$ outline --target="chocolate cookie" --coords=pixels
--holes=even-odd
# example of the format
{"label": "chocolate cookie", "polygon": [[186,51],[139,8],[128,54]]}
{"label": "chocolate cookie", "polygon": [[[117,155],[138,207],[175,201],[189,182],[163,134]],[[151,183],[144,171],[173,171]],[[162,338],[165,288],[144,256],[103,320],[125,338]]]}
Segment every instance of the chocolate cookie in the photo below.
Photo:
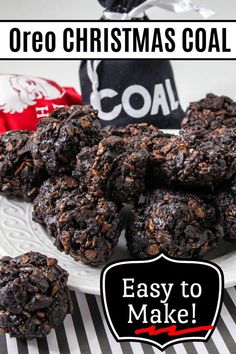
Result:
{"label": "chocolate cookie", "polygon": [[28,201],[32,201],[38,194],[39,187],[48,176],[45,170],[34,164],[30,149],[28,146],[31,136],[31,132],[17,130],[15,131],[10,131],[4,134],[0,135],[0,193],[6,196],[12,196],[22,198]]}
{"label": "chocolate cookie", "polygon": [[60,251],[63,251],[71,255],[74,259],[90,265],[95,266],[102,264],[109,259],[120,235],[122,226],[118,208],[114,202],[102,198],[96,197],[88,193],[82,193],[79,187],[79,182],[74,177],[63,176],[59,178],[54,177],[45,182],[41,188],[40,193],[34,204],[34,210],[33,215],[35,220],[45,224],[50,235],[55,239],[54,243]]}
{"label": "chocolate cookie", "polygon": [[63,198],[59,201],[57,206],[61,211],[54,216],[46,218],[46,224],[51,234],[55,239],[55,244],[59,250],[68,254],[76,260],[92,266],[98,266],[103,264],[108,261],[112,254],[113,250],[117,243],[121,232],[122,226],[118,210],[114,202],[101,198],[94,198],[87,194],[83,195],[69,194],[67,198]]}
{"label": "chocolate cookie", "polygon": [[91,106],[81,106],[76,105],[66,108],[61,108],[51,113],[50,117],[42,120],[39,122],[36,134],[34,134],[32,153],[37,166],[44,166],[51,175],[70,173],[74,166],[75,162],[76,156],[83,147],[88,146],[94,146],[101,140],[102,136],[96,110],[95,112]]}
{"label": "chocolate cookie", "polygon": [[161,252],[164,252],[171,256],[178,257],[196,258],[201,257],[209,250],[215,246],[220,235],[215,228],[216,224],[216,215],[214,207],[204,201],[195,195],[158,189],[153,191],[147,196],[144,204],[134,210],[127,226],[126,235],[127,245],[130,252],[134,257],[143,258],[149,258],[157,255]]}
{"label": "chocolate cookie", "polygon": [[[166,135],[154,127],[146,124],[136,124],[134,125],[129,125],[125,128],[114,129],[107,134],[109,135],[101,140],[97,148],[88,149],[77,155],[77,163],[73,175],[79,178],[85,177],[87,185],[92,194],[99,196],[103,196],[114,201],[119,205],[127,203],[136,205],[141,194],[145,192],[146,186],[146,181],[149,175],[149,170],[155,151],[155,147],[158,140],[164,139],[168,139],[169,135]],[[157,160],[155,155],[155,164]]]}
{"label": "chocolate cookie", "polygon": [[91,178],[90,189],[95,195],[104,196],[113,200],[118,204],[127,203],[137,203],[141,193],[143,193],[145,189],[145,179],[149,158],[149,154],[147,149],[133,146],[132,145],[129,139],[123,138],[112,135],[100,141],[95,160],[90,173]]}
{"label": "chocolate cookie", "polygon": [[183,120],[181,126],[184,130],[185,129],[200,127],[209,130],[213,130],[219,128],[223,126],[232,127],[236,128],[236,104],[233,100],[228,97],[224,96],[218,96],[210,93],[206,95],[206,97],[196,102],[192,102],[187,109],[186,117]]}
{"label": "chocolate cookie", "polygon": [[67,287],[68,273],[59,266],[56,259],[49,258],[36,252],[30,252],[15,258],[7,257],[3,257],[0,261],[0,333],[9,333],[11,337],[31,339],[45,336],[54,328],[58,327],[63,321],[65,317],[72,309],[69,290]]}
{"label": "chocolate cookie", "polygon": [[190,190],[196,190],[199,188],[204,188],[213,191],[224,182],[229,181],[236,171],[236,128],[225,128],[216,129],[210,133],[201,131],[189,131],[185,134],[172,137],[162,144],[160,144],[160,148],[156,147],[157,162],[155,168],[155,160],[154,158],[153,180],[162,180],[164,184],[168,184],[175,187],[180,188],[186,187]]}

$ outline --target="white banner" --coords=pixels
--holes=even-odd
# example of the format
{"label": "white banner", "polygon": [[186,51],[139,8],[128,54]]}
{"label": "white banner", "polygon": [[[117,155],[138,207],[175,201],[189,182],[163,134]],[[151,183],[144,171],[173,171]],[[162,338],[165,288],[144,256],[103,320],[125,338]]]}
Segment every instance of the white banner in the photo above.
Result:
{"label": "white banner", "polygon": [[105,59],[208,59],[236,59],[236,21],[142,21],[138,22],[130,21],[34,21],[0,21],[0,59],[8,60],[33,59]]}

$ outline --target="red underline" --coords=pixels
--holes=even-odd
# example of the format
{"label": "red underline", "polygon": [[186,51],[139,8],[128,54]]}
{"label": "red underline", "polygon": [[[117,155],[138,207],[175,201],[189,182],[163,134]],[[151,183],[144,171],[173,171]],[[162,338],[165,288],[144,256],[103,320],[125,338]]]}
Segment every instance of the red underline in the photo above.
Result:
{"label": "red underline", "polygon": [[210,325],[208,326],[201,326],[183,329],[181,330],[177,330],[176,331],[177,327],[176,325],[173,325],[166,327],[158,329],[157,329],[155,325],[151,325],[151,326],[144,328],[136,329],[134,333],[137,335],[139,334],[148,333],[150,336],[159,335],[159,334],[167,332],[168,334],[168,336],[177,336],[184,335],[184,334],[197,332],[206,331],[213,329],[214,327]]}

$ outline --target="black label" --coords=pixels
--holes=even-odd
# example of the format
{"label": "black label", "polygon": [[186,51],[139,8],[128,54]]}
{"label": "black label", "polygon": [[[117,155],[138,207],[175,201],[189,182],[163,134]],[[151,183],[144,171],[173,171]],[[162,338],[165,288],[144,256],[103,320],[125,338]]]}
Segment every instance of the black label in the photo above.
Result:
{"label": "black label", "polygon": [[162,254],[154,259],[149,260],[129,261],[117,262],[109,265],[103,269],[101,279],[101,292],[103,305],[106,317],[111,330],[117,341],[140,341],[147,342],[163,350],[167,347],[178,342],[189,341],[207,341],[211,336],[216,325],[222,302],[223,290],[223,274],[221,269],[213,263],[206,261],[194,261],[170,258]]}

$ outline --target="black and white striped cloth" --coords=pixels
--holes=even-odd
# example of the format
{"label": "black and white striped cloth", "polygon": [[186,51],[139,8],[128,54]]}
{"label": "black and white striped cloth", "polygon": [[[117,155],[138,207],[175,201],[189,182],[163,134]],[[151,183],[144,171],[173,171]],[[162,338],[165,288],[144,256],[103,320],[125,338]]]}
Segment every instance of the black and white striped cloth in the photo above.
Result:
{"label": "black and white striped cloth", "polygon": [[[17,340],[4,334],[0,335],[0,354],[85,354],[161,354],[162,352],[151,345],[132,342],[124,342],[120,343],[116,342],[109,329],[104,316],[101,303],[101,298],[97,296],[71,291],[74,308],[73,316],[68,315],[63,323],[55,332],[54,330],[44,339],[28,341]],[[162,353],[171,354],[232,354],[236,353],[236,287],[232,287],[224,291],[224,301],[217,327],[208,343],[198,342],[179,344],[168,348]]]}

